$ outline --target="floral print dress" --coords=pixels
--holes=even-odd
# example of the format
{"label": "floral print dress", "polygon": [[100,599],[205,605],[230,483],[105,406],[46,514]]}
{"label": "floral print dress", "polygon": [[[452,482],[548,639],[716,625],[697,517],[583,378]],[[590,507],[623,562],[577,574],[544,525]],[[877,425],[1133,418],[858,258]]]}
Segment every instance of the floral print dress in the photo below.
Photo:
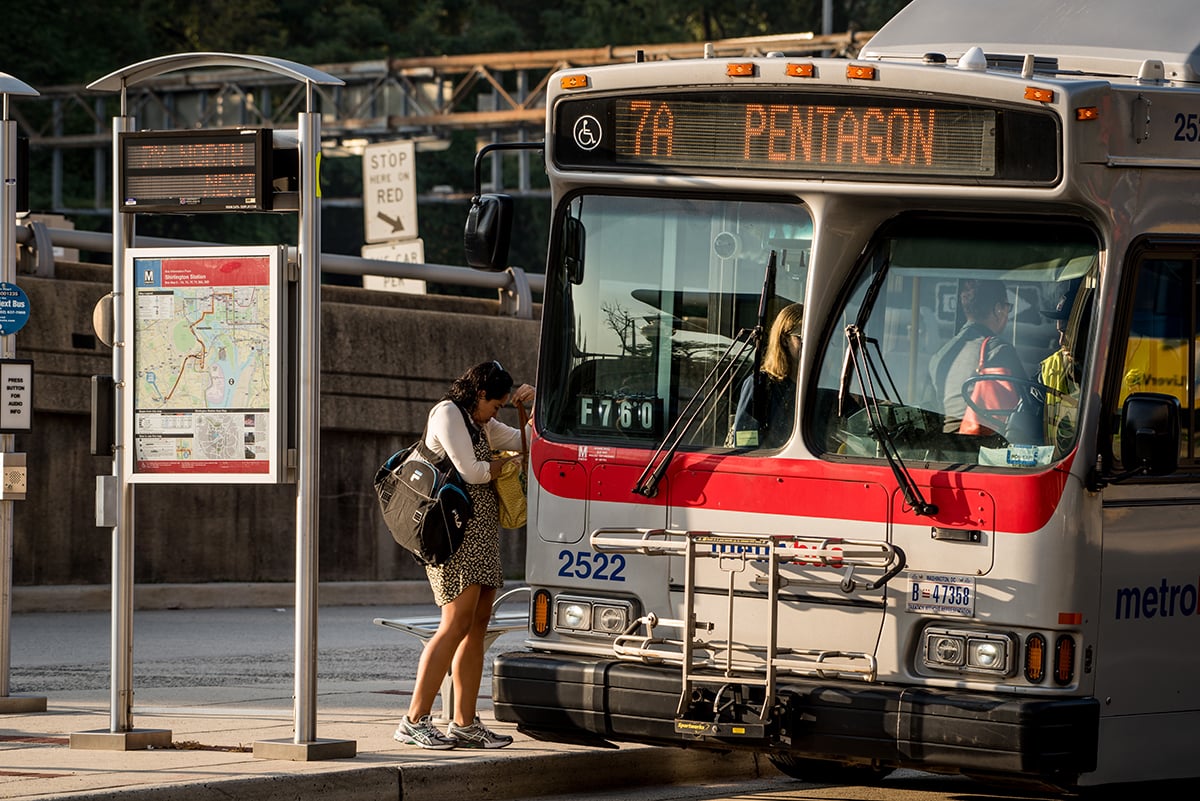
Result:
{"label": "floral print dress", "polygon": [[[466,487],[474,505],[473,515],[467,526],[462,545],[446,562],[439,566],[426,566],[425,570],[438,606],[443,606],[451,602],[468,587],[473,584],[496,588],[503,587],[503,574],[500,556],[499,534],[500,530],[498,500],[493,484],[489,481],[481,484],[466,483]],[[488,462],[491,458],[491,449],[487,438],[481,430],[472,427],[472,439],[476,459]]]}

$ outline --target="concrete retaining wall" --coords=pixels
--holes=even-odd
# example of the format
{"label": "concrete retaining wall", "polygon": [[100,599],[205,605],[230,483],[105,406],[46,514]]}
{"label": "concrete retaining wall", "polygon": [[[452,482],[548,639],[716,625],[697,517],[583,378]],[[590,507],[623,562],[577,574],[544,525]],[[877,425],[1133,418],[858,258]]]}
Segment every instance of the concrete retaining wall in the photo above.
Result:
{"label": "concrete retaining wall", "polygon": [[[498,317],[499,301],[400,295],[325,285],[321,314],[320,573],[321,581],[390,581],[425,577],[422,569],[393,543],[377,511],[370,479],[385,457],[409,442],[422,430],[425,413],[458,374],[476,362],[498,358],[518,381],[534,381],[539,322]],[[90,455],[90,376],[112,374],[112,351],[96,338],[92,321],[94,304],[112,288],[108,267],[59,265],[55,279],[18,276],[18,283],[30,297],[30,322],[16,336],[17,356],[34,360],[34,410],[31,432],[17,435],[15,450],[28,454],[28,498],[15,502],[13,579],[15,586],[109,584],[111,577],[111,530],[95,526],[95,476],[111,474],[111,458]],[[215,485],[138,485],[135,497],[135,581],[140,583],[289,582],[294,579],[296,487]],[[523,531],[503,538],[506,574],[516,577],[523,571]]]}

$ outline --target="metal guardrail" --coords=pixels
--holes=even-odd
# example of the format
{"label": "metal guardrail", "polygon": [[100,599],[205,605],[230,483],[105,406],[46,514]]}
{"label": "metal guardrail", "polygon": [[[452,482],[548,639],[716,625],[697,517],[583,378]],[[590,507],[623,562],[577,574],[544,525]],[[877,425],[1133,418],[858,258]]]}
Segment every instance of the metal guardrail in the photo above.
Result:
{"label": "metal guardrail", "polygon": [[[321,253],[320,267],[323,272],[348,275],[377,275],[387,277],[415,279],[453,285],[496,289],[499,295],[501,315],[524,319],[532,319],[532,293],[545,291],[545,277],[541,274],[529,274],[519,267],[510,267],[502,272],[487,272],[459,266],[434,264],[416,264],[369,259],[341,254]],[[16,240],[30,254],[26,268],[27,273],[40,277],[54,277],[54,247],[60,247],[112,253],[112,236],[108,233],[49,228],[43,222],[30,220],[16,226]],[[221,243],[138,236],[134,245],[138,247],[154,246],[177,247],[216,245]],[[295,259],[295,248],[289,248],[289,259]]]}

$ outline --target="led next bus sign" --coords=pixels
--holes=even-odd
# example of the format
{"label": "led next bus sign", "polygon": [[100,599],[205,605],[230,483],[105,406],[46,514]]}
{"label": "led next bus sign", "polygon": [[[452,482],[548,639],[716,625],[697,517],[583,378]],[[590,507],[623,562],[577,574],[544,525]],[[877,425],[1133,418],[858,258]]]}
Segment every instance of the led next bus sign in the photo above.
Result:
{"label": "led next bus sign", "polygon": [[120,136],[120,182],[121,212],[184,213],[242,211],[264,211],[272,209],[272,130],[248,128],[242,129],[190,130],[122,132]]}
{"label": "led next bus sign", "polygon": [[556,109],[555,159],[561,166],[594,169],[645,169],[674,172],[846,173],[846,178],[896,180],[976,179],[981,182],[1053,183],[1059,175],[1059,132],[1056,117],[1046,112],[885,97],[862,98],[819,93],[695,92],[684,94],[657,94],[562,101]]}

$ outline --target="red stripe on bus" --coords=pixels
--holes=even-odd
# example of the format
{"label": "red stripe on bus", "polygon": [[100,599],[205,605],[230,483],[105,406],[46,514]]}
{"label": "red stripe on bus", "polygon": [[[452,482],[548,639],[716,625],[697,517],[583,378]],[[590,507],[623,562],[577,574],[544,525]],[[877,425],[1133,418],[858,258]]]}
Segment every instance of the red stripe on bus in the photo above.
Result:
{"label": "red stripe on bus", "polygon": [[910,525],[931,525],[1025,533],[1041,530],[1058,507],[1069,473],[1072,457],[1045,471],[1030,473],[910,469],[926,500],[940,508],[935,517],[916,515],[904,500],[891,470],[885,465],[836,463],[819,460],[767,459],[699,453],[679,453],[673,459],[655,497],[647,498],[632,491],[649,457],[644,450],[558,444],[535,439],[531,459],[542,492],[568,500],[588,500],[662,506],[826,518]]}

